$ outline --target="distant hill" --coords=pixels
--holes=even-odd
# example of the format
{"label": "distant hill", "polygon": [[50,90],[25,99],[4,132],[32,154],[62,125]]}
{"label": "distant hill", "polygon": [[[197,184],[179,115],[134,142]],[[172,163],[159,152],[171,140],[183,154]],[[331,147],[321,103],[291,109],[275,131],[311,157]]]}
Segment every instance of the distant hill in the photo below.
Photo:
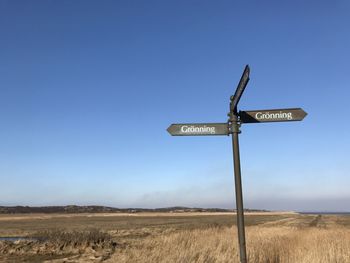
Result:
{"label": "distant hill", "polygon": [[[181,212],[185,213],[188,212],[231,212],[236,211],[231,209],[211,208],[200,208],[178,207],[171,207],[150,209],[140,208],[118,208],[102,206],[86,206],[68,205],[66,206],[44,206],[40,207],[20,206],[0,206],[0,214],[9,214],[32,213],[129,213],[152,212],[170,212],[168,213]],[[266,210],[244,209],[247,212],[269,212]]]}

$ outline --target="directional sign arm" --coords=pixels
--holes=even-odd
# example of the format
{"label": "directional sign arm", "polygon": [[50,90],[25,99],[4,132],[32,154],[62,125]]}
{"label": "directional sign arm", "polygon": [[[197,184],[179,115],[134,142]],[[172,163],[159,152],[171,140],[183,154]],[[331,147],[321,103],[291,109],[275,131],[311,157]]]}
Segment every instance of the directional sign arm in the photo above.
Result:
{"label": "directional sign arm", "polygon": [[229,130],[228,123],[185,123],[181,124],[173,124],[168,127],[167,131],[173,136],[200,136],[221,135],[229,135]]}
{"label": "directional sign arm", "polygon": [[277,122],[296,121],[300,121],[304,119],[307,114],[303,109],[299,108],[290,108],[286,109],[272,109],[262,110],[244,111],[240,111],[239,114],[241,123],[251,123],[272,122]]}
{"label": "directional sign arm", "polygon": [[231,112],[237,113],[237,106],[244,91],[248,83],[250,78],[249,79],[250,70],[249,65],[246,65],[240,80],[236,89],[235,94],[231,97],[231,101],[230,108]]}

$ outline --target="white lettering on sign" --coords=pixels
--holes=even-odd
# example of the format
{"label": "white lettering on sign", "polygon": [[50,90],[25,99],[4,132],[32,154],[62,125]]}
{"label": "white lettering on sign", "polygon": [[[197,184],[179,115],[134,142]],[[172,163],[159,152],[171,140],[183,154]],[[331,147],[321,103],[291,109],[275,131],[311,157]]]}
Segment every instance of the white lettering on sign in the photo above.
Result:
{"label": "white lettering on sign", "polygon": [[208,127],[206,126],[198,127],[191,125],[192,126],[185,125],[183,126],[181,126],[181,132],[184,133],[206,133],[215,134],[215,127]]}
{"label": "white lettering on sign", "polygon": [[292,112],[283,112],[281,111],[276,113],[262,112],[258,112],[255,114],[255,118],[259,120],[279,119],[286,119],[291,120],[293,119]]}

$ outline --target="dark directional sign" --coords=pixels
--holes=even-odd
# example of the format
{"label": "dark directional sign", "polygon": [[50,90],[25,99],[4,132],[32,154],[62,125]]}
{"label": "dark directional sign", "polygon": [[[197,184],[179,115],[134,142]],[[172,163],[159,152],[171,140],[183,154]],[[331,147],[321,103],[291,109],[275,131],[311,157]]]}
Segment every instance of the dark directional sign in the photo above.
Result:
{"label": "dark directional sign", "polygon": [[248,65],[246,65],[246,66],[240,80],[235,92],[234,96],[232,97],[231,104],[231,111],[236,112],[237,110],[237,105],[246,87],[249,80],[250,69]]}
{"label": "dark directional sign", "polygon": [[240,120],[242,123],[249,123],[270,122],[275,122],[296,121],[300,121],[304,119],[304,118],[307,114],[305,111],[300,108],[289,108],[285,109],[277,109],[263,110],[245,111],[241,111],[239,112]]}
{"label": "dark directional sign", "polygon": [[228,123],[189,123],[187,124],[173,124],[169,126],[167,130],[171,135],[176,136],[198,136],[219,135],[229,135],[229,130]]}

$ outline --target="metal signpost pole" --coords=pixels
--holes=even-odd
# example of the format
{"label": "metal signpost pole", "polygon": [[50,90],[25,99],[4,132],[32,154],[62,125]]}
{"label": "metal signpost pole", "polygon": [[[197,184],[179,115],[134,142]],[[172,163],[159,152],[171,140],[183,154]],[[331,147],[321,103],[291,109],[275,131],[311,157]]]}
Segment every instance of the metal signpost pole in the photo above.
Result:
{"label": "metal signpost pole", "polygon": [[248,65],[246,65],[238,85],[234,94],[230,99],[231,100],[230,104],[229,121],[231,127],[233,150],[234,172],[235,184],[236,206],[237,218],[237,222],[238,236],[240,255],[240,259],[241,263],[247,263],[246,251],[244,219],[243,200],[240,163],[239,148],[238,134],[240,133],[240,123],[238,117],[237,106],[244,91],[249,81],[250,69]]}
{"label": "metal signpost pole", "polygon": [[236,205],[237,219],[238,239],[239,243],[240,259],[241,263],[247,263],[246,251],[245,232],[244,218],[243,197],[242,191],[241,172],[240,163],[239,144],[238,135],[241,131],[240,130],[240,125],[238,122],[237,116],[232,112],[229,113],[230,117],[229,121],[231,126],[233,153],[234,171],[235,185]]}
{"label": "metal signpost pole", "polygon": [[247,64],[234,94],[231,98],[229,117],[228,123],[191,123],[173,124],[168,127],[167,131],[173,136],[206,136],[227,135],[232,134],[233,156],[234,167],[235,189],[236,201],[237,219],[238,237],[241,263],[247,263],[246,248],[245,236],[244,215],[243,200],[240,163],[239,146],[238,136],[240,132],[240,125],[248,123],[280,122],[299,121],[303,120],[307,114],[303,109],[299,108],[271,109],[263,110],[237,111],[237,106],[244,91],[249,81],[250,69]]}

